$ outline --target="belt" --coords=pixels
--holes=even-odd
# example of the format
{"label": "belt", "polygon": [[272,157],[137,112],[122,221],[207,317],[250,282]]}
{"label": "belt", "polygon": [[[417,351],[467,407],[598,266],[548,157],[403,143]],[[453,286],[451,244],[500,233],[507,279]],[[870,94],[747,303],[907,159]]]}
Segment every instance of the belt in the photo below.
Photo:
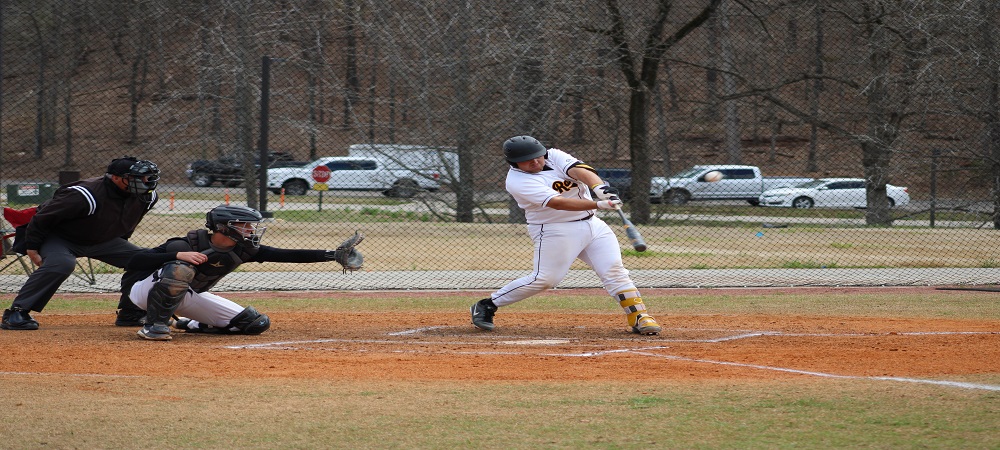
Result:
{"label": "belt", "polygon": [[[570,223],[580,221],[585,221],[589,220],[594,217],[594,216],[593,212],[587,216],[579,219],[572,220],[568,222],[556,222],[559,223]],[[547,225],[544,223],[538,224],[528,223],[528,225]]]}

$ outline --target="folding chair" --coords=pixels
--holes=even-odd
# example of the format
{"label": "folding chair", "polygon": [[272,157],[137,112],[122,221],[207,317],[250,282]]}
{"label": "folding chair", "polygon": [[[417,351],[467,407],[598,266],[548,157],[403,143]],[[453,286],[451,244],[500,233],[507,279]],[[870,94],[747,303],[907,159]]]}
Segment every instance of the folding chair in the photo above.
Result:
{"label": "folding chair", "polygon": [[[16,252],[13,248],[13,244],[16,234],[16,229],[21,226],[27,224],[37,211],[37,207],[32,207],[20,210],[16,210],[8,207],[3,207],[3,216],[13,228],[13,230],[3,230],[3,257],[10,256],[14,256],[15,260],[9,262],[0,268],[0,273],[4,270],[15,263],[19,262],[24,270],[25,274],[29,274],[35,270],[35,265],[26,255]],[[87,257],[87,267],[84,267],[78,257],[76,264],[79,270],[72,274],[92,285],[96,284],[96,280],[91,259]]]}
{"label": "folding chair", "polygon": [[0,272],[5,270],[13,264],[20,263],[25,273],[26,274],[30,274],[34,268],[30,260],[26,256],[18,253],[13,250],[13,242],[15,235],[15,231],[13,230],[4,229],[2,232],[2,254],[0,258],[5,258],[12,255],[15,259],[6,263],[0,268]]}

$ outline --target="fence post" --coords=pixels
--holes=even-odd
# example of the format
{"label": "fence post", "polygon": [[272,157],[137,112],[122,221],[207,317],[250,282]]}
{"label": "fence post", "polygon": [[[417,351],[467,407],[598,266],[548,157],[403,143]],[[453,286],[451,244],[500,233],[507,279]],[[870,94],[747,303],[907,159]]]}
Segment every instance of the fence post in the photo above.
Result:
{"label": "fence post", "polygon": [[935,228],[936,214],[936,202],[937,196],[936,192],[937,184],[938,160],[941,152],[941,148],[932,148],[931,162],[930,193],[929,224],[931,228]]}

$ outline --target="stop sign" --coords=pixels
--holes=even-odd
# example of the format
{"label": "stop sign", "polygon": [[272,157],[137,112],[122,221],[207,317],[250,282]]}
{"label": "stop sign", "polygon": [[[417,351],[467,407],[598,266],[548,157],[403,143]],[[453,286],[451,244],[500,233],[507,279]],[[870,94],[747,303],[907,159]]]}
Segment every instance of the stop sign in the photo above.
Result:
{"label": "stop sign", "polygon": [[317,182],[323,183],[327,181],[331,178],[331,171],[326,165],[321,165],[313,169],[312,174],[313,179]]}

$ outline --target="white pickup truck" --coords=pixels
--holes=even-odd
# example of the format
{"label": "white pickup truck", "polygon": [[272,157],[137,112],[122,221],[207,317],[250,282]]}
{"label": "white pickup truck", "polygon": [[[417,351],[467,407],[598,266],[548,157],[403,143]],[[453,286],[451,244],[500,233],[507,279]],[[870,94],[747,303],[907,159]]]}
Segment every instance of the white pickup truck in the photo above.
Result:
{"label": "white pickup truck", "polygon": [[[651,178],[650,198],[653,203],[665,202],[676,205],[681,205],[693,200],[744,200],[755,206],[759,205],[759,196],[766,190],[784,187],[791,187],[814,180],[813,178],[797,177],[763,177],[758,167],[745,165],[698,165],[668,177],[655,177]],[[712,171],[720,171],[723,175],[722,179],[716,182],[706,182],[703,175]]]}
{"label": "white pickup truck", "polygon": [[[304,195],[310,190],[351,190],[382,191],[385,195],[395,197],[412,197],[423,190],[436,191],[441,187],[441,173],[433,170],[402,168],[384,159],[373,157],[359,157],[344,156],[340,157],[326,157],[318,159],[302,166],[292,167],[272,168],[267,171],[268,189],[275,193],[280,193],[283,188],[286,195]],[[313,175],[315,169],[323,165],[330,170],[330,179],[318,187]]]}

